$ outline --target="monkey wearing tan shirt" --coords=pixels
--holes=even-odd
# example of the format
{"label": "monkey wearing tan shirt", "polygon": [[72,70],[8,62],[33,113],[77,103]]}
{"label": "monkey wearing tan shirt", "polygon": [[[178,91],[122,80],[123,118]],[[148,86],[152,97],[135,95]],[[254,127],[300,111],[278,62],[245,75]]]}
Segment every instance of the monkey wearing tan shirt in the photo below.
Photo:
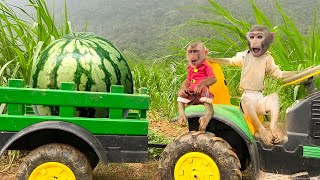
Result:
{"label": "monkey wearing tan shirt", "polygon": [[[242,110],[251,120],[256,130],[255,133],[255,137],[259,137],[263,143],[270,146],[270,145],[283,142],[284,136],[282,132],[275,126],[279,116],[279,99],[277,93],[273,93],[264,97],[262,93],[264,86],[264,79],[266,74],[275,79],[284,79],[298,73],[294,71],[281,71],[275,63],[273,58],[267,50],[274,39],[274,33],[269,31],[267,27],[258,25],[254,25],[246,35],[249,48],[249,50],[237,53],[233,58],[208,58],[208,60],[220,64],[238,66],[242,67],[240,82],[240,88],[243,92],[240,104]],[[270,112],[270,126],[269,131],[264,127],[258,116],[262,114],[266,114]]]}

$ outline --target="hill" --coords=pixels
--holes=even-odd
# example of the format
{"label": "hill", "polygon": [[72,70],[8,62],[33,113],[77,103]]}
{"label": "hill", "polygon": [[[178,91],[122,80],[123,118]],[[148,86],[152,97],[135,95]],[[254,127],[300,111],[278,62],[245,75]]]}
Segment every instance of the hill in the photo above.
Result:
{"label": "hill", "polygon": [[[68,14],[72,27],[73,31],[89,31],[100,35],[112,41],[121,51],[130,56],[146,59],[150,59],[162,57],[167,55],[170,47],[174,46],[178,42],[186,43],[192,40],[204,37],[214,37],[212,29],[200,28],[195,25],[186,24],[194,19],[201,20],[215,18],[211,12],[199,8],[196,6],[211,7],[210,3],[206,0],[134,0],[92,0],[88,1],[84,0],[67,0],[67,7]],[[307,27],[312,24],[313,14],[313,10],[320,7],[316,0],[291,0],[289,1],[279,1],[282,7],[289,17],[292,17],[293,21],[300,25],[302,31],[307,31]],[[220,4],[232,12],[235,17],[245,19],[250,23],[254,23],[253,12],[248,0],[215,0]],[[256,0],[256,2],[276,24],[281,23],[279,15],[274,5],[275,1],[271,0]],[[64,0],[57,0],[55,1],[47,1],[49,9],[54,10],[57,22],[62,22],[64,10]],[[12,3],[24,7],[26,0],[21,1],[9,0]]]}

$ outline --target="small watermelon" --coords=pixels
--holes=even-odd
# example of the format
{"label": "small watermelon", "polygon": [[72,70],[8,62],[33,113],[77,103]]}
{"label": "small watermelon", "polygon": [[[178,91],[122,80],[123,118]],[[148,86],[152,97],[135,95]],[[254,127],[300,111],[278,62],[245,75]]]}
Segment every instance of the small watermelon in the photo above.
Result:
{"label": "small watermelon", "polygon": [[[32,76],[31,87],[45,89],[60,89],[61,82],[74,82],[78,91],[109,92],[111,85],[123,85],[125,93],[133,93],[133,83],[131,71],[126,61],[119,51],[107,40],[91,33],[72,33],[54,41],[47,47],[43,50],[38,58],[35,66],[32,71]],[[37,106],[36,111],[41,115],[58,115],[58,107]],[[85,108],[80,110],[79,116],[86,117],[101,117],[97,115],[96,109]]]}

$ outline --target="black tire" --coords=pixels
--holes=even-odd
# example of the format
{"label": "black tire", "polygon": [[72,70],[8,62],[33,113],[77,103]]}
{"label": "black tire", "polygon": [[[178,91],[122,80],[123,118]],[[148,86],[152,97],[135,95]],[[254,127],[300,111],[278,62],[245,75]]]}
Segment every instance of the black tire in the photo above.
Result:
{"label": "black tire", "polygon": [[62,164],[68,167],[72,172],[77,180],[93,180],[93,175],[92,168],[86,156],[77,149],[69,145],[61,144],[48,144],[37,148],[29,153],[26,157],[24,157],[22,162],[19,167],[16,174],[17,179],[24,180],[28,179],[32,172],[39,166],[45,163],[52,162],[57,162]]}
{"label": "black tire", "polygon": [[[210,157],[216,165],[218,169],[220,175],[220,179],[225,180],[241,180],[242,176],[240,169],[240,162],[236,154],[231,150],[231,146],[224,140],[218,137],[214,136],[214,134],[206,132],[190,132],[183,135],[176,139],[170,144],[166,147],[161,156],[159,164],[159,168],[160,176],[162,180],[174,180],[175,175],[174,173],[176,164],[180,158],[190,152],[199,152],[204,154]],[[193,170],[197,170],[196,166]]]}

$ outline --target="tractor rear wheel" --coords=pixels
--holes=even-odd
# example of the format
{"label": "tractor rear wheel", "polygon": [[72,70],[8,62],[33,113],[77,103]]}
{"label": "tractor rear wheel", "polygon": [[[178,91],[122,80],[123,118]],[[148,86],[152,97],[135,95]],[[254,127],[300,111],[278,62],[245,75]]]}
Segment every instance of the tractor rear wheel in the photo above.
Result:
{"label": "tractor rear wheel", "polygon": [[242,176],[240,169],[240,162],[236,154],[231,150],[231,146],[224,140],[218,137],[214,136],[214,134],[206,132],[189,132],[179,137],[166,147],[162,154],[159,165],[160,176],[162,180],[175,180],[196,179],[233,180],[241,180]]}
{"label": "tractor rear wheel", "polygon": [[48,144],[39,147],[32,151],[25,157],[20,165],[16,174],[17,179],[40,180],[45,179],[78,180],[92,180],[93,178],[92,168],[86,156],[77,149],[69,145],[61,144]]}

